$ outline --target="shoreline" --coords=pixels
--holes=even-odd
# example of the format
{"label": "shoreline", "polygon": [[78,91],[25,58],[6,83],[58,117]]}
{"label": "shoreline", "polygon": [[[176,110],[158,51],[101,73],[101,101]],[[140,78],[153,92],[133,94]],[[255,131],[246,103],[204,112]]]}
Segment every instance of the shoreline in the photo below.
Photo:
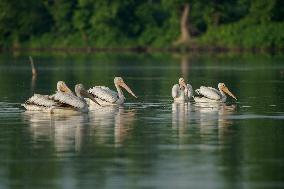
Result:
{"label": "shoreline", "polygon": [[49,48],[43,47],[45,48],[31,48],[27,47],[15,48],[4,48],[0,49],[0,54],[4,52],[71,52],[85,53],[118,52],[122,52],[145,53],[165,52],[182,53],[191,53],[189,52],[196,53],[284,53],[284,49],[262,48],[243,48],[237,47],[233,48],[223,47],[203,47],[199,46],[201,47],[169,47],[164,48],[144,47],[64,47],[52,48],[54,47]]}

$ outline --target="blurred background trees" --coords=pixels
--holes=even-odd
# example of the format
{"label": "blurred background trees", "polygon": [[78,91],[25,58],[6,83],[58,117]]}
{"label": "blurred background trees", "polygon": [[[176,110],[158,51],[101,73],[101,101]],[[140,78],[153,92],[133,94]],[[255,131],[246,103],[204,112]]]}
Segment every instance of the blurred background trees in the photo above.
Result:
{"label": "blurred background trees", "polygon": [[283,48],[284,39],[283,6],[283,0],[214,0],[210,1],[204,0],[147,0],[143,1],[135,0],[126,0],[122,1],[108,0],[28,0],[24,1],[12,0],[0,0],[0,47],[89,47],[167,47],[172,46],[176,42],[189,46],[197,45],[202,46],[213,46],[247,48]]}

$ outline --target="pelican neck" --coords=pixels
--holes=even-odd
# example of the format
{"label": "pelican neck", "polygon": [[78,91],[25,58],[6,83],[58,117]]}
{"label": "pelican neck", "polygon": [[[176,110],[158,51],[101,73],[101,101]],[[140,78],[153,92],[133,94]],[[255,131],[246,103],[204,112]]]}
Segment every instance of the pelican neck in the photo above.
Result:
{"label": "pelican neck", "polygon": [[119,85],[115,83],[115,86],[117,90],[119,97],[123,97],[124,96],[122,91]]}

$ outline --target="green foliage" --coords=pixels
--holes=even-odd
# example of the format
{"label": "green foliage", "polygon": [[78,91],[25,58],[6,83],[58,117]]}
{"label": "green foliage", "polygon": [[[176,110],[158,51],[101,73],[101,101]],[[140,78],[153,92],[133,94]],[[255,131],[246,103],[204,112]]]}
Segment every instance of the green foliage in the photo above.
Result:
{"label": "green foliage", "polygon": [[226,47],[255,48],[284,48],[284,33],[281,31],[284,31],[284,23],[271,23],[263,25],[247,25],[243,23],[236,23],[234,24],[224,25],[224,26],[210,30],[203,36],[200,38],[200,42],[204,44],[208,44],[216,46]]}
{"label": "green foliage", "polygon": [[145,1],[133,0],[116,1],[112,0],[45,0],[41,1],[33,0],[20,1],[14,0],[0,0],[0,47],[16,47],[20,46],[27,47],[134,47],[144,46],[157,47],[170,47],[177,40],[180,35],[180,21],[184,5],[188,2],[190,6],[189,23],[189,30],[195,45],[203,46],[214,45],[212,46],[251,48],[283,48],[283,7],[283,0],[215,0],[211,1],[201,0],[149,0]]}
{"label": "green foliage", "polygon": [[54,31],[61,34],[66,34],[73,31],[74,28],[73,27],[72,19],[74,12],[74,8],[77,2],[77,0],[48,0],[45,4],[50,13],[51,14],[54,21],[53,28]]}
{"label": "green foliage", "polygon": [[36,36],[49,31],[51,27],[52,23],[51,15],[47,10],[42,2],[35,0],[18,1],[16,0],[1,0],[0,3],[0,46],[13,45],[16,43],[29,39],[30,36]]}

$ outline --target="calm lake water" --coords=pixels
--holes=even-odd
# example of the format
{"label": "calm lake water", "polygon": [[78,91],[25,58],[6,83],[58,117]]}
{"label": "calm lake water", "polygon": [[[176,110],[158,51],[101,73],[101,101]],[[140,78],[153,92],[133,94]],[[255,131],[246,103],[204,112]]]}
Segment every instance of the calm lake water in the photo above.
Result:
{"label": "calm lake water", "polygon": [[[237,188],[284,188],[284,55],[199,55],[193,56],[164,54],[148,55],[124,54],[110,54],[82,55],[38,55],[33,57],[38,69],[38,77],[32,80],[28,56],[0,55],[0,188],[136,188],[193,188],[197,189],[212,188],[220,189]],[[45,113],[26,113],[20,105],[35,92],[42,94],[52,94],[56,89],[56,82],[63,79],[72,89],[76,83],[83,83],[86,88],[97,85],[104,85],[114,89],[113,80],[114,76],[121,76],[139,98],[135,99],[125,93],[127,100],[124,106],[119,108],[114,107],[82,114],[66,116],[58,116]],[[226,104],[208,105],[191,103],[185,104],[173,104],[171,97],[171,88],[181,75],[195,88],[203,85],[216,87],[219,82],[224,82],[238,98],[236,102],[230,98]]]}

